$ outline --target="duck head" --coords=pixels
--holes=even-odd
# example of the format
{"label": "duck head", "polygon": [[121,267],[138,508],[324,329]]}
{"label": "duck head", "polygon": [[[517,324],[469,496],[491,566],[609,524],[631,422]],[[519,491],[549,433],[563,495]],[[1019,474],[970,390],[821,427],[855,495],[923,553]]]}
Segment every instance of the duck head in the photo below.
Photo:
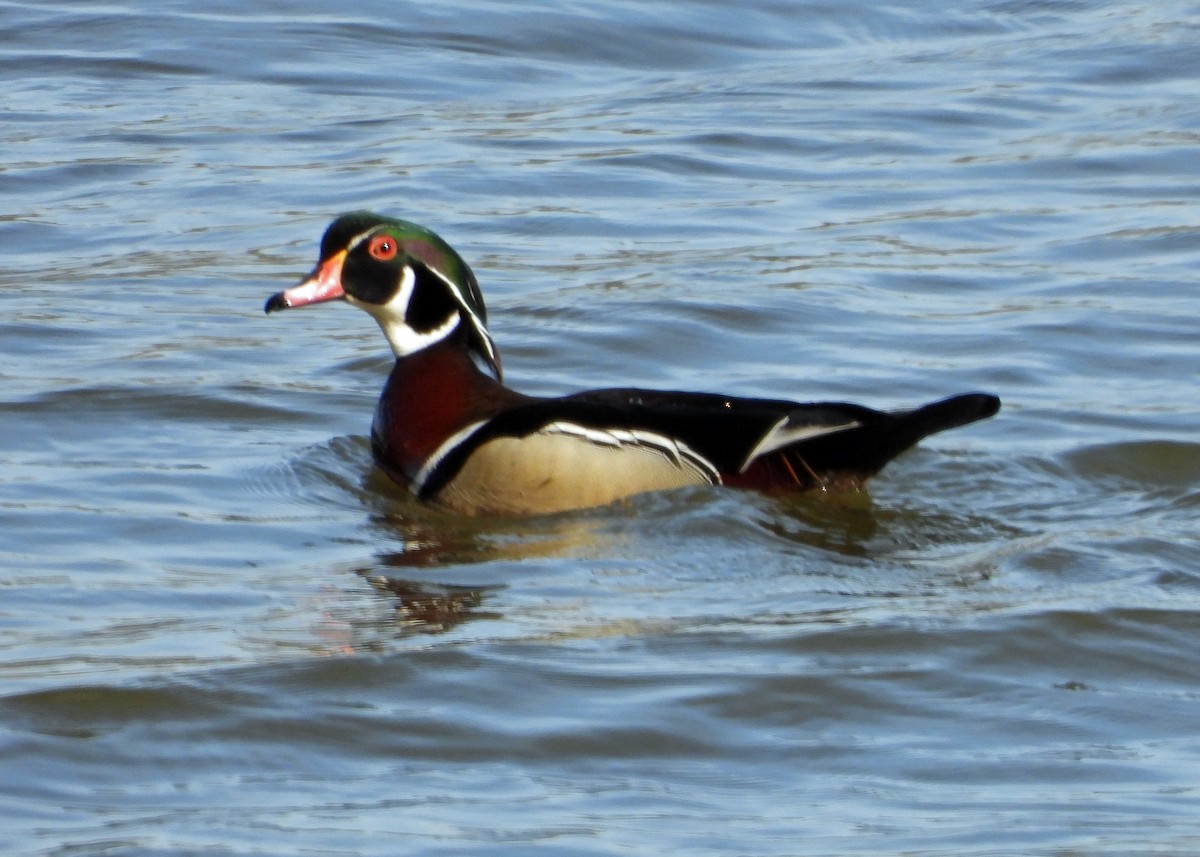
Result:
{"label": "duck head", "polygon": [[340,300],[364,310],[378,322],[398,359],[459,335],[472,353],[498,380],[501,373],[498,353],[486,325],[486,309],[474,274],[454,249],[432,231],[410,222],[363,211],[343,214],[331,223],[322,238],[318,262],[312,272],[297,285],[269,297],[264,308],[268,312]]}

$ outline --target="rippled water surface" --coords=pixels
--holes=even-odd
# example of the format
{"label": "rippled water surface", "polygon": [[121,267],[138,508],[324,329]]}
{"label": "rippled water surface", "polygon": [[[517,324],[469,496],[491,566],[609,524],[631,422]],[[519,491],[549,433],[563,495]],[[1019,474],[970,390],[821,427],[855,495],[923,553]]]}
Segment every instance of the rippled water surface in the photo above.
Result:
{"label": "rippled water surface", "polygon": [[[1200,594],[1196,320],[1200,315],[1200,6],[1190,2],[743,3],[595,0],[551,7],[502,3],[50,3],[0,2],[0,301],[0,850],[9,855],[313,854],[930,855],[1200,853]],[[1006,402],[997,419],[936,437],[891,465],[866,496],[774,498],[711,489],[642,497],[611,508],[530,521],[467,521],[419,508],[372,467],[366,430],[391,357],[371,320],[342,305],[265,318],[262,300],[312,267],[321,230],[340,210],[376,208],[430,225],[459,249],[479,274],[511,384],[537,394],[629,383],[899,407],[970,389],[995,390]]]}

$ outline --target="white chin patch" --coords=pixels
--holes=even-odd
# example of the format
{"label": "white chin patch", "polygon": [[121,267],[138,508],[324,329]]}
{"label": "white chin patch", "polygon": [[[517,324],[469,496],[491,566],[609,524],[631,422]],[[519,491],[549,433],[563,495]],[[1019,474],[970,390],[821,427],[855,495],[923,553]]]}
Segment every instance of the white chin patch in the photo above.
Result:
{"label": "white chin patch", "polygon": [[413,294],[416,278],[412,267],[403,268],[403,278],[393,298],[385,304],[377,305],[360,302],[348,295],[347,300],[375,317],[397,358],[410,355],[442,340],[458,326],[459,314],[453,314],[441,325],[431,330],[419,332],[410,327],[405,319],[406,311]]}
{"label": "white chin patch", "polygon": [[454,314],[438,327],[428,331],[418,332],[407,325],[402,318],[385,318],[380,315],[375,315],[396,356],[401,357],[412,354],[442,340],[459,325],[459,315]]}

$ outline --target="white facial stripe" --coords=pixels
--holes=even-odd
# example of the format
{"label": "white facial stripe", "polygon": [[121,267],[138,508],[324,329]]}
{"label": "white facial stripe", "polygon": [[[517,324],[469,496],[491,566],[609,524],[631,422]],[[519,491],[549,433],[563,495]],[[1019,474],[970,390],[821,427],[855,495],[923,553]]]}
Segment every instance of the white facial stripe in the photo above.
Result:
{"label": "white facial stripe", "polygon": [[412,298],[416,282],[415,272],[409,265],[402,268],[402,278],[396,293],[390,301],[381,305],[364,303],[347,294],[347,301],[367,312],[375,318],[397,357],[410,355],[443,339],[458,326],[459,318],[457,314],[452,315],[441,325],[429,331],[418,332],[407,323],[405,316],[409,303]]}
{"label": "white facial stripe", "polygon": [[493,363],[498,363],[498,356],[491,338],[482,320],[470,307],[459,286],[447,278],[439,271],[434,268],[428,268],[432,273],[447,285],[463,312],[467,315],[472,326],[478,331],[490,358]]}
{"label": "white facial stripe", "polygon": [[[371,314],[381,327],[395,354],[399,357],[407,356],[443,339],[458,326],[459,318],[456,313],[435,329],[419,333],[406,323],[406,313],[416,285],[416,273],[410,265],[403,267],[403,278],[392,300],[383,305],[371,305],[356,300],[347,293],[347,301]],[[426,266],[427,270],[446,284],[459,307],[479,336],[491,364],[487,371],[494,371],[500,360],[483,320],[472,309],[460,287],[434,267]],[[377,227],[365,231],[354,237],[347,245],[346,252],[350,253],[360,244],[379,231]]]}
{"label": "white facial stripe", "polygon": [[443,339],[458,326],[458,315],[452,315],[445,323],[431,330],[419,333],[402,321],[389,320],[386,324],[380,320],[383,331],[397,357],[407,356],[431,345]]}
{"label": "white facial stripe", "polygon": [[364,241],[379,228],[375,227],[376,228],[369,229],[357,235],[347,244],[346,249],[347,254]]}

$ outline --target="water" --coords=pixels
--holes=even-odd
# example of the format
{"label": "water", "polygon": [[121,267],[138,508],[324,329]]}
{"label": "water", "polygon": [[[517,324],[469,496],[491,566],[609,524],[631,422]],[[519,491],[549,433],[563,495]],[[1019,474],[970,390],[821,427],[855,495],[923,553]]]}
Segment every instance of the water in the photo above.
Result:
{"label": "water", "polygon": [[[460,1],[437,4],[180,4],[1,3],[0,268],[0,850],[10,855],[371,854],[1200,854],[1197,632],[1200,628],[1196,364],[1200,5],[1181,2],[780,3],[586,2],[554,8]],[[888,469],[866,497],[776,499],[710,490],[638,498],[613,508],[533,521],[465,521],[419,508],[373,471],[365,434],[389,361],[381,335],[365,315],[341,306],[264,318],[262,300],[309,269],[326,222],[350,208],[376,208],[438,229],[477,269],[511,384],[534,394],[628,383],[898,407],[969,389],[995,390],[1006,402],[997,419],[935,438]]]}

